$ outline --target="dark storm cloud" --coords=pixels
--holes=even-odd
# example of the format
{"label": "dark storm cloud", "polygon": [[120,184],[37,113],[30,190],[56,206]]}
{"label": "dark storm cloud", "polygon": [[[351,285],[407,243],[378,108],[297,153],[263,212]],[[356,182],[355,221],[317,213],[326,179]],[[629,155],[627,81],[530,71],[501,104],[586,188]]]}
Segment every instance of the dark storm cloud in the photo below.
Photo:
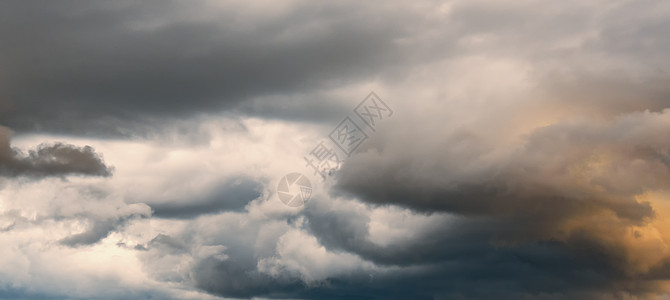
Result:
{"label": "dark storm cloud", "polygon": [[59,143],[51,145],[43,144],[39,145],[36,150],[30,150],[26,156],[18,150],[10,146],[11,131],[3,127],[0,127],[0,176],[4,176],[15,177],[20,176],[39,177],[73,175],[110,176],[112,171],[110,167],[106,166],[101,157],[90,146],[80,147]]}
{"label": "dark storm cloud", "polygon": [[[241,102],[263,96],[296,92],[311,94],[308,103],[326,101],[313,91],[355,81],[368,76],[393,57],[392,39],[398,26],[378,20],[370,22],[368,11],[353,12],[343,5],[311,3],[265,18],[232,11],[199,17],[209,11],[204,3],[149,1],[140,2],[128,1],[97,3],[87,1],[63,3],[27,2],[3,2],[0,6],[0,38],[3,42],[0,58],[2,85],[0,96],[0,119],[2,123],[19,131],[32,130],[89,133],[93,132],[120,133],[118,127],[127,127],[150,116],[184,117],[194,114],[234,108]],[[269,110],[284,114],[285,107],[267,104],[259,107],[245,106],[242,110],[251,113],[272,114]]]}
{"label": "dark storm cloud", "polygon": [[[350,231],[350,222],[358,222],[358,218],[345,216],[342,211],[325,210],[309,218],[310,226],[325,246],[332,251],[348,251],[381,264],[400,264],[404,266],[389,272],[369,272],[353,271],[343,275],[332,276],[317,284],[306,284],[286,272],[273,277],[259,272],[253,262],[243,258],[249,254],[231,252],[228,260],[220,261],[209,258],[200,261],[192,271],[198,287],[208,292],[226,297],[242,298],[259,297],[269,298],[328,299],[523,299],[624,299],[632,293],[641,295],[653,291],[652,287],[644,282],[635,283],[621,272],[612,268],[599,250],[599,245],[595,245],[588,239],[568,243],[553,241],[528,243],[523,245],[505,246],[492,244],[490,240],[496,236],[494,223],[479,227],[479,233],[471,228],[472,222],[457,223],[453,233],[445,233],[437,228],[428,234],[417,238],[418,243],[378,247],[362,235]],[[623,282],[629,282],[626,287],[617,286]],[[343,222],[332,222],[340,218]]]}
{"label": "dark storm cloud", "polygon": [[281,298],[293,296],[306,288],[304,284],[297,279],[287,280],[278,279],[263,273],[258,272],[256,269],[255,261],[243,261],[231,260],[219,261],[207,258],[199,262],[194,269],[194,278],[197,287],[211,293],[234,298],[250,298],[256,296],[270,296],[275,295]]}
{"label": "dark storm cloud", "polygon": [[[352,196],[376,207],[404,207],[428,216],[450,213],[459,217],[458,221],[440,223],[425,231],[414,231],[410,242],[379,245],[370,238],[370,212],[342,209],[313,201],[305,208],[306,228],[329,252],[349,253],[392,271],[357,271],[334,275],[314,285],[296,286],[295,277],[285,274],[273,277],[258,272],[258,262],[236,245],[226,261],[203,260],[194,271],[197,286],[210,293],[230,297],[405,299],[652,299],[665,291],[652,281],[670,279],[664,251],[664,241],[643,229],[654,221],[661,209],[638,197],[649,191],[670,189],[670,155],[668,111],[668,78],[663,69],[668,51],[664,38],[652,39],[663,30],[621,18],[628,5],[615,6],[601,15],[592,10],[573,9],[559,5],[556,10],[545,9],[546,3],[534,2],[494,4],[483,0],[453,3],[449,20],[427,25],[439,34],[421,54],[457,60],[462,56],[496,57],[483,64],[521,60],[529,65],[531,92],[528,101],[509,102],[520,110],[497,110],[486,106],[497,101],[465,97],[464,101],[485,103],[475,110],[450,112],[449,97],[432,102],[417,98],[397,99],[408,103],[398,108],[398,116],[409,112],[402,109],[413,105],[420,112],[387,132],[379,132],[360,152],[344,162],[333,196]],[[490,138],[507,124],[528,118],[530,135]],[[537,124],[531,119],[544,110],[562,112],[565,118],[542,120]],[[475,92],[486,90],[494,79],[475,77]],[[573,46],[566,46],[590,29],[596,33]],[[475,46],[454,46],[453,39],[466,43],[471,37]],[[505,99],[507,89],[490,96]],[[617,38],[623,34],[635,42],[630,44]],[[480,66],[466,64],[463,73]],[[422,95],[421,87],[432,88],[417,83],[417,94]],[[658,66],[659,70],[647,72],[648,65]],[[592,26],[594,17],[601,22]],[[231,278],[220,282],[213,278]]]}
{"label": "dark storm cloud", "polygon": [[[405,266],[396,272],[377,274],[371,278],[338,282],[343,285],[329,292],[335,294],[341,289],[350,289],[352,294],[360,298],[382,295],[386,298],[400,299],[404,298],[449,299],[455,298],[476,299],[517,299],[537,293],[552,294],[565,297],[582,293],[595,286],[606,285],[615,277],[608,266],[583,253],[573,252],[566,244],[557,242],[543,242],[512,246],[498,245],[492,242],[511,229],[506,222],[492,218],[469,219],[465,218],[435,224],[427,231],[418,231],[410,242],[381,246],[374,243],[370,238],[367,226],[369,220],[366,215],[348,209],[322,203],[306,208],[310,231],[329,249],[347,251],[380,265]],[[559,283],[554,280],[563,276],[567,279]]]}
{"label": "dark storm cloud", "polygon": [[[329,251],[352,253],[379,266],[391,267],[391,271],[364,271],[356,270],[327,278],[315,284],[304,283],[287,270],[273,276],[258,271],[257,262],[238,240],[224,239],[232,248],[225,251],[228,257],[222,261],[210,257],[200,260],[191,270],[196,286],[210,293],[226,297],[240,298],[261,297],[265,298],[332,299],[575,299],[625,299],[636,297],[653,299],[656,289],[653,283],[619,268],[613,261],[624,260],[627,255],[623,249],[615,247],[600,237],[580,230],[564,241],[554,240],[508,243],[505,233],[516,230],[514,220],[501,220],[494,218],[465,218],[437,223],[427,231],[417,231],[412,241],[381,246],[371,241],[367,228],[369,220],[366,214],[349,207],[313,200],[305,213],[309,229]],[[170,238],[177,252],[183,252],[188,242],[176,242]],[[667,279],[665,275],[655,272],[653,279]],[[261,232],[246,231],[250,236]]]}
{"label": "dark storm cloud", "polygon": [[[504,254],[498,264],[482,266],[482,272],[469,280],[490,280],[485,286],[500,286],[502,295],[473,289],[461,295],[467,299],[512,299],[531,292],[553,294],[560,300],[576,293],[588,292],[591,298],[623,297],[627,294],[652,297],[656,290],[650,278],[668,280],[667,257],[647,247],[641,240],[645,235],[632,230],[649,226],[655,220],[658,207],[638,198],[648,192],[670,188],[670,143],[667,134],[670,130],[670,110],[659,113],[645,112],[632,113],[608,120],[577,119],[537,129],[524,139],[524,143],[505,157],[492,161],[480,160],[496,150],[478,146],[478,135],[444,134],[438,142],[435,135],[396,134],[397,141],[386,141],[382,152],[373,145],[345,162],[335,193],[353,195],[373,205],[399,205],[427,214],[446,212],[467,218],[454,224],[446,224],[419,236],[417,241],[409,245],[377,246],[369,240],[366,215],[312,207],[306,211],[311,230],[324,246],[354,253],[379,264],[406,265],[452,262],[476,269],[479,262]],[[531,263],[525,261],[537,254],[534,244],[552,241],[542,246],[540,252],[560,250],[559,264],[548,263],[541,258]],[[454,292],[435,288],[435,295]],[[451,281],[449,274],[434,280]],[[540,274],[544,277],[543,281],[532,282]],[[529,281],[534,283],[521,286],[513,284]],[[638,257],[655,257],[649,261]],[[432,164],[424,164],[428,156]],[[476,158],[464,160],[463,155]],[[479,257],[471,262],[469,257]],[[455,231],[444,228],[460,228]]]}
{"label": "dark storm cloud", "polygon": [[[494,4],[482,1],[452,3],[450,17],[429,15],[391,3],[387,5],[346,2],[331,4],[308,2],[277,4],[283,8],[274,13],[254,14],[245,9],[225,10],[207,7],[207,2],[119,1],[103,3],[76,1],[65,3],[4,2],[0,8],[0,37],[4,45],[0,51],[1,80],[0,97],[0,122],[21,132],[31,130],[72,133],[132,135],[166,121],[161,117],[186,118],[195,114],[227,110],[264,117],[317,121],[331,120],[345,110],[338,100],[323,92],[329,89],[377,79],[393,85],[426,62],[477,55],[499,55],[501,59],[522,57],[531,63],[539,80],[545,78],[550,97],[591,103],[594,110],[608,103],[605,111],[620,112],[626,108],[644,109],[649,101],[657,101],[650,108],[661,109],[667,102],[667,75],[658,74],[658,84],[635,81],[636,73],[626,69],[614,72],[605,65],[588,65],[595,73],[582,69],[591,56],[634,61],[641,66],[656,66],[662,74],[670,44],[662,37],[664,18],[647,18],[648,11],[663,6],[653,2],[644,8],[633,5],[617,5],[599,15],[593,9],[570,9],[554,3],[556,9],[544,12],[544,4],[534,2]],[[620,89],[613,102],[605,95],[556,97],[555,90],[602,91],[602,84]],[[566,69],[575,86],[559,86],[553,82],[556,69]],[[626,86],[639,90],[649,88],[655,99],[633,99]],[[578,51],[560,45],[579,38],[585,39]],[[473,46],[468,40],[492,36]],[[424,36],[438,29],[440,34]]]}
{"label": "dark storm cloud", "polygon": [[306,208],[305,215],[308,219],[308,228],[323,245],[332,250],[341,250],[353,253],[379,265],[406,266],[437,263],[449,260],[454,260],[474,254],[480,251],[486,252],[489,245],[487,238],[494,235],[495,231],[489,228],[497,228],[498,233],[502,233],[507,226],[503,222],[491,220],[459,220],[457,224],[459,230],[446,230],[452,226],[451,222],[442,222],[423,232],[419,231],[414,234],[412,242],[382,246],[375,244],[370,238],[368,225],[370,221],[369,215],[360,211],[343,210],[337,207],[316,202]]}
{"label": "dark storm cloud", "polygon": [[[659,113],[642,112],[623,116],[611,121],[576,121],[553,125],[536,130],[509,156],[476,168],[474,161],[460,161],[462,155],[481,157],[497,149],[479,149],[480,153],[470,153],[477,148],[461,146],[475,143],[481,138],[475,135],[465,136],[457,132],[440,137],[415,135],[408,132],[381,152],[368,151],[346,161],[338,185],[340,189],[351,192],[373,203],[402,205],[424,212],[445,211],[468,215],[500,215],[507,216],[536,215],[539,221],[548,217],[572,214],[601,208],[613,211],[620,217],[636,222],[651,216],[651,209],[644,203],[637,203],[633,197],[647,190],[670,187],[670,141],[664,137],[670,129],[670,110]],[[442,151],[442,157],[433,157],[433,164],[425,166],[422,154]],[[425,146],[415,152],[407,151],[407,144]],[[588,208],[582,200],[589,200]],[[537,215],[544,211],[549,215]],[[590,180],[585,183],[578,179]]]}

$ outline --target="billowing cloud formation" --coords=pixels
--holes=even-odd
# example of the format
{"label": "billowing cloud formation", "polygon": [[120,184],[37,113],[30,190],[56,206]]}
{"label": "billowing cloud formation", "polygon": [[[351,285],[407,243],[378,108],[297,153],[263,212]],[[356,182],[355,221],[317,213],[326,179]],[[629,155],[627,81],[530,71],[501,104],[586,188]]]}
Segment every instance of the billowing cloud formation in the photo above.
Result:
{"label": "billowing cloud formation", "polygon": [[[339,184],[343,189],[351,191],[370,201],[382,204],[397,204],[423,211],[445,211],[468,215],[492,215],[509,216],[536,215],[538,222],[550,219],[537,208],[546,209],[549,215],[559,218],[563,211],[568,214],[603,209],[613,211],[617,216],[639,222],[652,215],[649,205],[634,198],[645,192],[670,188],[670,141],[664,138],[670,127],[670,109],[660,113],[641,112],[627,115],[608,121],[596,122],[583,120],[557,124],[537,129],[505,156],[490,158],[500,148],[466,147],[481,142],[475,133],[458,132],[440,137],[415,135],[410,133],[386,144],[383,153],[372,148],[350,160],[345,165]],[[431,157],[431,164],[427,165],[422,157]]]}
{"label": "billowing cloud formation", "polygon": [[[136,2],[0,3],[0,123],[18,131],[10,146],[7,132],[1,134],[0,163],[5,176],[0,194],[0,285],[0,298],[131,298],[204,299],[208,298],[373,299],[669,299],[670,287],[670,81],[669,3],[661,1],[575,1],[485,0],[360,2],[266,1],[201,1],[184,3],[157,1]],[[393,118],[385,119],[331,179],[322,183],[303,159],[348,114],[359,102],[371,89],[394,108]],[[279,177],[297,171],[312,177],[313,197],[303,208],[283,207],[274,190]],[[93,149],[55,143],[62,140],[75,145],[91,145],[115,167],[114,176]],[[39,144],[43,145],[25,155],[17,150]]]}
{"label": "billowing cloud formation", "polygon": [[68,175],[72,174],[98,176],[111,176],[111,167],[107,167],[99,155],[90,146],[80,147],[59,143],[51,145],[41,144],[34,150],[30,150],[26,156],[18,150],[10,147],[11,130],[0,126],[0,176],[29,176],[34,177],[57,176]]}
{"label": "billowing cloud formation", "polygon": [[[351,80],[365,76],[394,58],[393,52],[386,52],[397,27],[388,27],[384,24],[362,27],[357,25],[367,21],[372,11],[361,11],[360,15],[349,16],[348,7],[337,4],[320,5],[285,1],[270,4],[266,12],[255,12],[254,5],[203,1],[197,5],[178,3],[121,1],[112,3],[80,2],[76,11],[57,4],[3,4],[0,10],[5,23],[0,30],[0,36],[9,46],[0,51],[0,63],[8,76],[3,76],[3,88],[0,94],[0,118],[6,125],[21,131],[26,129],[63,132],[123,134],[136,123],[150,121],[156,117],[180,117],[236,107],[241,102],[266,96],[289,94],[309,98],[320,88],[342,80],[344,76]],[[277,106],[270,99],[243,106],[242,110],[264,114],[274,110],[286,117],[295,116],[294,109],[301,109],[301,105]],[[306,99],[298,102],[319,111],[337,109],[335,104],[317,103]],[[26,24],[26,16],[35,21]]]}
{"label": "billowing cloud formation", "polygon": [[[425,213],[446,212],[481,220],[475,223],[463,222],[461,226],[469,233],[461,239],[449,236],[448,230],[441,229],[405,250],[397,246],[390,248],[376,246],[366,239],[366,226],[362,216],[339,219],[330,213],[319,215],[313,228],[325,243],[352,251],[381,263],[408,264],[407,259],[413,258],[420,262],[438,262],[491,247],[482,245],[469,249],[481,234],[490,242],[504,250],[488,249],[488,253],[526,251],[529,244],[559,253],[555,259],[563,260],[573,268],[586,268],[611,284],[622,280],[642,291],[654,291],[654,280],[667,280],[670,234],[665,220],[669,214],[667,192],[670,188],[670,145],[665,137],[670,130],[670,111],[666,110],[660,113],[638,112],[604,121],[576,120],[539,128],[527,136],[513,149],[470,147],[464,145],[483,145],[482,137],[457,131],[438,140],[434,136],[408,135],[385,144],[383,150],[372,148],[346,162],[338,183],[339,189],[370,203],[385,205],[394,204]],[[552,274],[565,272],[559,267],[543,266],[542,271]],[[630,286],[607,286],[608,291],[625,290]],[[584,260],[575,267],[572,255]],[[580,282],[589,286],[595,282],[582,278]],[[332,220],[324,227],[317,225],[324,220]],[[431,164],[426,164],[426,157],[432,157]],[[517,254],[518,258],[531,253]]]}

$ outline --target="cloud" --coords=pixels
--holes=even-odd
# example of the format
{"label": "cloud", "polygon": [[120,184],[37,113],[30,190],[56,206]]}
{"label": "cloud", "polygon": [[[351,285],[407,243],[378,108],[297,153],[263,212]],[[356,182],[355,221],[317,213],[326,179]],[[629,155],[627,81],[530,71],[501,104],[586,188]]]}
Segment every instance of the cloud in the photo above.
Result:
{"label": "cloud", "polygon": [[[4,41],[0,54],[0,122],[18,131],[10,147],[8,131],[0,131],[0,167],[5,178],[0,193],[0,279],[6,297],[49,296],[64,298],[168,298],[415,299],[665,299],[670,291],[670,144],[666,136],[670,129],[667,22],[670,6],[665,2],[482,0],[356,2],[321,3],[305,1],[202,1],[188,3],[132,2],[60,4],[0,3],[0,37]],[[312,199],[302,208],[287,208],[275,197],[276,180],[293,171],[311,175],[303,159],[372,90],[393,107],[394,112],[344,164],[331,183],[313,178]],[[63,138],[76,145],[92,145],[115,165],[114,176],[94,149],[55,143]],[[16,149],[41,145],[26,154]]]}
{"label": "cloud", "polygon": [[61,244],[72,247],[91,245],[95,244],[107,237],[113,232],[121,229],[121,227],[136,217],[145,217],[147,216],[140,213],[126,216],[115,219],[93,220],[91,226],[83,232],[74,234],[66,237],[60,240]]}
{"label": "cloud", "polygon": [[[223,9],[205,0],[188,5],[152,1],[144,3],[125,1],[112,4],[98,4],[83,2],[76,8],[58,5],[6,4],[0,9],[6,22],[0,31],[0,36],[13,46],[0,51],[0,61],[9,76],[3,77],[3,87],[0,97],[0,117],[5,125],[20,131],[76,132],[82,134],[124,134],[160,117],[177,118],[231,109],[248,100],[294,93],[308,96],[310,100],[300,101],[316,108],[305,111],[308,119],[311,111],[320,107],[338,107],[334,104],[310,104],[321,95],[315,91],[371,76],[372,71],[393,59],[394,53],[389,51],[397,25],[382,20],[364,27],[358,25],[368,22],[374,11],[365,10],[353,15],[343,4],[278,3],[276,11],[258,15],[254,10]],[[271,111],[278,111],[275,116],[292,115],[291,109],[275,105],[271,102],[244,106],[242,110],[250,113],[267,114]],[[22,16],[30,16],[36,21],[27,26]]]}
{"label": "cloud", "polygon": [[4,127],[0,127],[0,175],[12,177],[21,176],[39,177],[73,175],[106,176],[111,176],[112,168],[106,166],[101,157],[90,146],[80,147],[59,143],[51,145],[41,144],[34,150],[30,150],[26,156],[18,150],[11,147],[10,143],[11,131]]}
{"label": "cloud", "polygon": [[262,187],[261,184],[252,180],[243,178],[241,179],[233,179],[223,183],[218,186],[209,195],[197,196],[203,198],[197,199],[190,198],[188,202],[178,199],[159,203],[151,204],[153,216],[161,218],[191,218],[206,214],[217,214],[226,211],[240,211],[244,209],[247,204],[261,196]]}

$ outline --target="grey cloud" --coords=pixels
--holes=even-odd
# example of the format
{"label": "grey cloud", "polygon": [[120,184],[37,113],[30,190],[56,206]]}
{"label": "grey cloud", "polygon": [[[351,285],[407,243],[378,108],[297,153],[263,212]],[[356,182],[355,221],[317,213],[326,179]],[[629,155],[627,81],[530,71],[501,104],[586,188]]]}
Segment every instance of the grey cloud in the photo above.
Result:
{"label": "grey cloud", "polygon": [[60,242],[65,245],[73,247],[76,246],[89,245],[94,244],[98,242],[102,239],[108,236],[115,228],[115,223],[109,220],[94,222],[92,226],[87,230],[81,233],[70,236],[63,239]]}
{"label": "grey cloud", "polygon": [[[308,228],[329,251],[343,251],[353,253],[380,266],[396,266],[392,272],[355,272],[351,275],[330,278],[322,285],[308,286],[294,294],[303,299],[334,299],[345,296],[354,299],[381,297],[388,299],[522,299],[625,299],[634,295],[653,298],[656,292],[653,283],[630,275],[611,262],[624,259],[626,255],[624,251],[587,232],[577,232],[565,241],[551,240],[509,244],[505,238],[506,233],[519,230],[513,220],[503,220],[492,218],[458,218],[437,223],[426,230],[414,230],[413,240],[381,246],[374,243],[369,237],[368,215],[358,209],[347,206],[347,202],[336,205],[323,201],[313,201],[304,214],[308,219]],[[227,295],[224,288],[221,295]]]}
{"label": "grey cloud", "polygon": [[[238,15],[231,11],[209,18],[198,19],[189,14],[201,14],[205,4],[150,1],[141,3],[127,1],[111,3],[79,2],[77,6],[23,2],[19,3],[4,3],[0,9],[4,21],[0,34],[6,45],[0,53],[0,63],[11,76],[3,78],[2,101],[0,116],[4,124],[20,131],[31,130],[88,133],[124,133],[119,131],[135,122],[142,123],[148,116],[178,117],[233,108],[244,101],[264,96],[296,92],[316,94],[310,101],[319,101],[317,90],[356,81],[374,74],[379,67],[392,61],[394,55],[392,41],[399,23],[366,23],[373,11],[353,12],[344,5],[307,3],[285,13],[266,18]],[[268,104],[258,113],[267,113],[267,109],[283,111]],[[257,110],[248,106],[243,110],[253,113]]]}
{"label": "grey cloud", "polygon": [[239,298],[248,298],[256,296],[264,296],[268,297],[278,296],[278,298],[291,297],[305,288],[304,284],[297,279],[285,280],[275,278],[257,271],[255,264],[242,264],[233,260],[217,261],[208,258],[199,262],[194,269],[196,287],[211,293],[218,294],[226,297]]}
{"label": "grey cloud", "polygon": [[616,72],[585,70],[575,68],[571,70],[562,71],[550,70],[539,72],[538,79],[538,87],[534,96],[546,102],[548,108],[555,112],[562,112],[567,115],[591,115],[597,117],[612,117],[624,113],[647,110],[659,112],[666,108],[670,105],[670,89],[668,85],[670,77],[665,71],[655,71],[648,74],[638,74],[626,71]]}
{"label": "grey cloud", "polygon": [[133,214],[126,216],[120,216],[119,218],[103,219],[92,217],[89,218],[89,227],[83,232],[66,237],[58,241],[62,244],[71,247],[87,246],[95,244],[99,242],[113,232],[121,230],[123,226],[135,219],[145,217],[139,214]]}
{"label": "grey cloud", "polygon": [[[637,275],[667,279],[663,258],[654,264],[654,270],[640,269],[638,260],[631,258],[641,254],[636,241],[624,237],[631,228],[643,228],[655,220],[656,212],[652,204],[637,198],[648,192],[670,188],[670,146],[668,138],[670,110],[659,112],[637,112],[606,120],[578,118],[537,129],[512,150],[494,160],[482,160],[500,149],[483,147],[477,140],[485,138],[474,134],[462,136],[457,130],[453,135],[433,136],[398,134],[384,143],[373,143],[345,162],[333,194],[353,196],[375,205],[399,205],[426,214],[445,212],[466,217],[466,221],[445,228],[462,228],[463,232],[456,234],[446,229],[437,229],[419,240],[416,244],[380,247],[371,243],[367,235],[366,216],[347,213],[333,213],[327,209],[307,210],[312,232],[329,248],[350,251],[381,264],[406,265],[452,261],[457,264],[468,260],[469,255],[486,257],[503,253],[514,253],[530,245],[551,241],[546,247],[563,249],[566,260],[581,272],[597,274],[597,281],[562,282],[577,275],[567,275],[561,267],[534,262],[539,271],[552,279],[519,289],[547,293],[558,293],[560,289],[553,285],[561,283],[571,292],[555,296],[560,299],[578,292],[595,293],[591,297],[607,298],[607,292],[637,295],[647,294],[653,299],[656,292],[651,280],[640,279]],[[495,267],[490,267],[490,286],[496,286],[517,271],[508,270],[496,275]],[[468,299],[494,299],[494,295],[482,295],[476,290],[461,295]],[[517,292],[514,288],[504,293],[504,297],[514,298]],[[532,252],[513,255],[521,259]],[[511,282],[522,282],[528,279],[512,278]],[[635,286],[636,291],[626,290],[625,285]],[[605,221],[609,226],[599,226]]]}
{"label": "grey cloud", "polygon": [[80,147],[59,143],[51,145],[43,144],[39,145],[36,149],[30,150],[26,156],[18,150],[11,147],[10,143],[11,131],[3,127],[0,127],[0,175],[12,177],[19,176],[41,177],[52,176],[77,175],[102,176],[111,176],[112,172],[112,168],[105,165],[104,161],[90,146]]}
{"label": "grey cloud", "polygon": [[[481,153],[471,153],[476,148],[461,146],[475,144],[482,138],[475,135],[463,136],[457,132],[449,137],[408,135],[399,136],[381,152],[372,148],[345,162],[338,185],[341,190],[352,192],[374,203],[403,205],[422,211],[447,211],[470,215],[518,215],[541,213],[545,209],[554,216],[565,210],[569,215],[572,204],[585,208],[581,199],[591,201],[594,209],[601,207],[615,211],[621,216],[638,222],[652,213],[643,203],[636,203],[632,197],[647,189],[664,188],[670,185],[668,169],[669,156],[667,139],[662,138],[669,128],[667,121],[670,111],[660,113],[635,113],[609,121],[580,121],[557,124],[536,130],[525,142],[507,156],[486,164],[482,161],[477,169],[467,170],[475,161],[460,161],[462,155],[482,158],[497,149],[480,148]],[[443,156],[433,158],[433,164],[425,165],[422,155],[442,151]],[[602,172],[588,168],[588,163],[597,163],[599,159],[605,159]],[[579,182],[566,180],[573,175],[584,176],[589,183],[581,187]],[[407,151],[407,144],[424,146],[415,152]],[[528,204],[532,203],[543,203],[541,211]],[[631,160],[637,160],[641,165],[631,169]],[[631,170],[627,175],[618,170]]]}
{"label": "grey cloud", "polygon": [[186,219],[208,214],[218,214],[225,211],[242,211],[248,203],[261,196],[262,185],[254,180],[245,178],[235,178],[222,183],[207,193],[202,194],[189,199],[177,199],[171,200],[161,199],[163,202],[148,202],[153,211],[153,216],[160,218],[169,218]]}
{"label": "grey cloud", "polygon": [[[287,271],[274,276],[258,271],[258,261],[270,254],[265,247],[272,247],[277,244],[276,238],[292,226],[301,226],[289,220],[261,220],[252,218],[240,223],[249,215],[231,213],[199,219],[178,237],[158,236],[148,245],[149,253],[143,256],[148,265],[159,264],[160,259],[172,255],[187,255],[197,260],[185,273],[197,288],[222,297],[244,298],[259,297],[265,298],[336,299],[344,297],[351,299],[383,298],[388,299],[602,299],[623,299],[627,297],[648,295],[652,299],[656,292],[654,285],[643,278],[632,276],[613,262],[626,260],[625,250],[587,231],[577,231],[565,240],[543,240],[509,244],[507,234],[520,231],[517,221],[510,219],[458,217],[454,220],[438,222],[423,230],[413,229],[413,238],[409,241],[380,246],[371,241],[369,234],[369,213],[360,210],[360,203],[313,199],[304,213],[307,228],[328,250],[337,253],[351,253],[377,265],[391,267],[390,271],[368,271],[354,270],[345,274],[333,275],[316,284],[307,284]],[[225,259],[192,255],[200,245],[225,245]],[[655,278],[665,278],[658,272]],[[162,278],[179,278],[174,275]]]}
{"label": "grey cloud", "polygon": [[[509,225],[503,222],[490,219],[482,220],[471,220],[461,219],[457,222],[451,222],[443,221],[434,225],[428,230],[414,230],[412,241],[381,246],[376,244],[370,239],[369,230],[370,219],[368,213],[326,204],[322,202],[314,202],[306,208],[305,215],[308,220],[308,228],[320,242],[330,250],[339,250],[354,253],[359,256],[378,265],[407,266],[439,263],[481,253],[490,247],[489,238],[503,232]],[[459,230],[448,229],[453,227]]]}
{"label": "grey cloud", "polygon": [[[545,10],[546,3],[528,1],[523,3],[475,1],[449,3],[450,14],[436,15],[397,2],[366,4],[347,2],[332,4],[305,2],[289,4],[284,12],[257,15],[223,10],[209,16],[206,2],[188,3],[150,1],[142,2],[119,1],[112,3],[77,2],[77,6],[23,2],[2,4],[3,24],[0,35],[9,46],[0,51],[0,63],[10,76],[4,75],[0,105],[0,117],[3,123],[21,132],[31,130],[85,134],[130,135],[159,128],[165,117],[175,120],[225,110],[265,117],[323,122],[333,120],[346,109],[342,100],[326,93],[330,90],[377,79],[387,86],[403,83],[427,63],[475,56],[527,61],[532,69],[533,80],[545,85],[550,98],[571,98],[576,107],[602,108],[615,114],[630,109],[643,109],[652,101],[651,108],[659,110],[666,105],[665,71],[669,44],[662,37],[664,18],[647,18],[651,11],[665,9],[665,4],[651,0],[647,5],[616,4],[604,12],[578,2],[574,9],[563,3],[552,4],[552,10]],[[659,84],[638,82],[634,78],[649,67],[657,68]],[[552,81],[560,70],[568,70],[566,80],[575,79],[575,85],[560,86]],[[589,91],[602,91],[602,85],[619,88],[615,100],[603,94],[588,96]],[[609,66],[622,61],[629,61],[632,68]],[[566,97],[553,93],[556,89],[568,90]],[[653,99],[637,99],[640,93],[650,95]],[[586,66],[593,56],[603,59]],[[625,86],[640,92],[632,94]],[[573,95],[580,90],[588,95]],[[32,21],[26,25],[27,15]]]}
{"label": "grey cloud", "polygon": [[[159,234],[150,241],[140,255],[144,265],[148,267],[147,271],[152,277],[172,281],[183,282],[213,293],[224,293],[232,297],[249,297],[254,294],[249,290],[258,289],[268,292],[272,290],[272,286],[280,286],[267,275],[260,273],[256,270],[256,261],[255,256],[271,250],[264,247],[256,249],[255,245],[264,245],[258,240],[262,233],[272,241],[286,229],[285,223],[278,221],[260,222],[248,219],[248,214],[229,212],[225,212],[217,215],[210,215],[192,220],[185,231],[174,235]],[[202,248],[207,247],[224,247],[225,250],[214,253],[201,253]],[[170,266],[176,264],[185,265],[183,269],[177,270]],[[217,254],[224,255],[228,258],[217,258]],[[271,247],[274,243],[268,242],[266,247]],[[266,232],[260,233],[261,228],[265,228]]]}
{"label": "grey cloud", "polygon": [[[582,251],[575,251],[574,247],[558,242],[541,242],[512,247],[497,246],[488,242],[492,235],[464,235],[454,238],[443,238],[444,232],[434,231],[435,236],[425,236],[420,239],[422,243],[411,245],[394,245],[384,249],[373,249],[381,253],[352,250],[365,257],[388,263],[388,258],[395,255],[396,263],[403,260],[405,265],[390,272],[353,272],[328,278],[319,284],[305,285],[298,278],[285,274],[275,277],[259,274],[254,265],[243,266],[238,255],[222,262],[209,259],[201,261],[193,271],[198,287],[209,292],[226,297],[245,298],[250,297],[316,299],[369,299],[374,298],[397,299],[545,299],[594,298],[609,299],[654,292],[652,287],[641,284],[634,292],[618,287],[616,283],[625,281],[625,276],[608,265],[600,257],[597,245],[590,244],[588,239],[580,246]],[[367,243],[363,240],[342,241],[340,245],[326,241],[327,248],[338,252],[342,245],[358,247]],[[309,222],[323,222],[328,229],[326,235],[337,234],[346,223],[334,223],[315,218]],[[348,231],[340,237],[355,239]],[[393,249],[393,246],[406,247],[408,251]],[[468,224],[460,224],[464,229]]]}
{"label": "grey cloud", "polygon": [[181,241],[164,234],[160,234],[155,237],[149,242],[148,247],[153,249],[160,248],[164,250],[164,252],[171,253],[183,253],[188,250],[188,246]]}

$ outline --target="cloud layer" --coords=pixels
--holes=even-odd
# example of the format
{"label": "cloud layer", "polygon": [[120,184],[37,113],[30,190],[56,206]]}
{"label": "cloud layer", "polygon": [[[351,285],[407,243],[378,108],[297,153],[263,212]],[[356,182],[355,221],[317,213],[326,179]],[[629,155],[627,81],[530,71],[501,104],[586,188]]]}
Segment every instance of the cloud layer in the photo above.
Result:
{"label": "cloud layer", "polygon": [[[0,298],[135,299],[228,299],[233,298],[332,299],[670,299],[670,95],[668,21],[670,5],[662,1],[567,1],[551,3],[521,0],[342,2],[276,1],[201,1],[187,2],[141,1],[42,3],[0,3],[0,126],[0,188]],[[305,158],[347,115],[359,122],[352,109],[372,90],[394,109],[393,117],[385,119],[326,182],[305,165]],[[313,183],[312,197],[303,208],[285,207],[276,195],[277,180],[291,172],[305,173]]]}

